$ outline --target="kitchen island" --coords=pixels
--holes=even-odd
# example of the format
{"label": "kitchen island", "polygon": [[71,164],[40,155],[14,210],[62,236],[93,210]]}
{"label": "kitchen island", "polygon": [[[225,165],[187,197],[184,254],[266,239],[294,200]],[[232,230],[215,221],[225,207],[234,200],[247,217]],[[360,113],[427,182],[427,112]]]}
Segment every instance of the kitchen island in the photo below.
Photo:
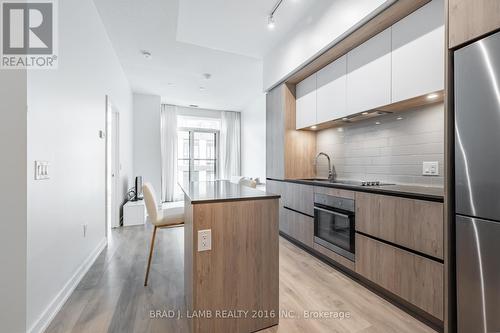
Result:
{"label": "kitchen island", "polygon": [[190,319],[191,332],[253,332],[278,324],[279,298],[278,264],[279,244],[278,218],[279,210],[279,196],[225,181],[187,183],[181,186],[185,196],[185,231],[184,252],[185,288],[187,315]]}

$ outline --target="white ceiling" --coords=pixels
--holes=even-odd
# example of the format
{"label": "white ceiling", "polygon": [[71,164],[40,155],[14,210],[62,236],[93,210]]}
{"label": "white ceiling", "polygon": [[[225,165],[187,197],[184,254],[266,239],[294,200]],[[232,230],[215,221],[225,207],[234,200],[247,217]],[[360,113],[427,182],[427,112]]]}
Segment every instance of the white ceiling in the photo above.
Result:
{"label": "white ceiling", "polygon": [[191,0],[182,0],[180,4],[177,32],[177,39],[180,41],[210,48],[253,57],[260,59],[268,52],[270,48],[286,36],[299,20],[304,19],[307,12],[319,0],[284,0],[274,15],[276,26],[274,31],[270,32],[267,27],[268,17],[277,0],[213,0],[209,1]]}
{"label": "white ceiling", "polygon": [[[276,2],[269,0],[182,0],[179,6],[179,0],[94,0],[115,49],[134,92],[160,95],[163,102],[180,105],[196,104],[203,108],[227,110],[241,110],[262,91],[262,57],[278,40],[285,38],[286,34],[316,0],[285,0],[276,15],[276,30],[268,31],[266,16]],[[148,60],[141,55],[140,50],[146,50],[152,52],[152,58]],[[203,73],[211,73],[213,77],[209,80],[204,79]],[[206,88],[203,92],[200,87]]]}

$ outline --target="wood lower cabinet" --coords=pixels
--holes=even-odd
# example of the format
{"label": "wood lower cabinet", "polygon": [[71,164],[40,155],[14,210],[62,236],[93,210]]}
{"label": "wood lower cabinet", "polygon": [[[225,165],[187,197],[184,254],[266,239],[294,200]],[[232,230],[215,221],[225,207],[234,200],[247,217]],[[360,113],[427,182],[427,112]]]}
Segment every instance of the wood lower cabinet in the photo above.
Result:
{"label": "wood lower cabinet", "polygon": [[312,216],[314,215],[314,186],[296,183],[289,182],[285,182],[285,189],[283,195],[283,204],[284,206],[305,214]]}
{"label": "wood lower cabinet", "polygon": [[444,309],[443,301],[444,281],[444,269],[443,264],[381,242],[356,233],[356,259],[355,268],[357,273],[437,318],[443,321]]}
{"label": "wood lower cabinet", "polygon": [[444,209],[442,203],[375,194],[358,192],[356,194],[356,230],[361,232],[410,249],[441,259],[443,258]]}
{"label": "wood lower cabinet", "polygon": [[279,181],[267,179],[266,182],[266,192],[279,195],[282,196],[281,200],[283,199],[283,195],[285,186],[285,183],[281,181]]}
{"label": "wood lower cabinet", "polygon": [[[281,195],[279,207],[279,230],[291,237],[312,248],[313,246],[314,218],[303,214],[313,215],[313,186],[286,182],[282,181],[276,181],[267,179],[266,184],[266,191],[270,193]],[[302,214],[297,212],[304,212]]]}
{"label": "wood lower cabinet", "polygon": [[487,34],[500,28],[500,0],[448,0],[448,16],[449,48],[453,48]]}
{"label": "wood lower cabinet", "polygon": [[313,247],[314,229],[314,218],[298,213],[286,208],[283,208],[283,220],[284,218],[283,226],[285,230],[283,230],[287,235],[304,244],[311,248]]}

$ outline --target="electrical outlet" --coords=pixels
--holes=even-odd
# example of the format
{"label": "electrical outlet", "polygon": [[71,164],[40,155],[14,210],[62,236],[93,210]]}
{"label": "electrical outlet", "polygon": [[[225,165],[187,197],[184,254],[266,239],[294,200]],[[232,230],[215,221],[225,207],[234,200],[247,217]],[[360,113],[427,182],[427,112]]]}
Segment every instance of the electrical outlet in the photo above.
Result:
{"label": "electrical outlet", "polygon": [[45,161],[35,161],[35,180],[45,180],[50,178],[49,171],[49,162]]}
{"label": "electrical outlet", "polygon": [[83,227],[83,237],[86,237],[88,225],[86,224],[82,225]]}
{"label": "electrical outlet", "polygon": [[423,162],[423,170],[422,175],[427,176],[435,176],[439,175],[439,165],[437,161],[432,161],[434,162]]}
{"label": "electrical outlet", "polygon": [[206,251],[211,250],[211,229],[206,229],[208,230],[199,230],[198,233],[198,252]]}

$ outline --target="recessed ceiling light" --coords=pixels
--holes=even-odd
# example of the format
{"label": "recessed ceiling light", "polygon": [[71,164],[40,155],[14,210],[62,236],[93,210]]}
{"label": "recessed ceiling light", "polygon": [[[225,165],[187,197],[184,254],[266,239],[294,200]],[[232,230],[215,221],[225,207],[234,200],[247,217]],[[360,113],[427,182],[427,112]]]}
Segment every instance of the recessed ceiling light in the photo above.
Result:
{"label": "recessed ceiling light", "polygon": [[194,104],[190,104],[189,107],[196,108],[200,107],[199,106]]}
{"label": "recessed ceiling light", "polygon": [[152,56],[151,52],[144,50],[142,50],[140,51],[142,55],[143,55],[145,59],[149,59],[148,60],[152,58]]}
{"label": "recessed ceiling light", "polygon": [[427,99],[430,100],[432,100],[437,98],[440,96],[436,93],[432,93],[432,94],[427,95]]}
{"label": "recessed ceiling light", "polygon": [[314,130],[315,129],[318,127],[315,125],[311,126],[310,128]]}
{"label": "recessed ceiling light", "polygon": [[404,118],[401,116],[399,116],[398,115],[397,120],[401,120]]}
{"label": "recessed ceiling light", "polygon": [[348,121],[350,119],[346,117],[345,117],[341,119],[344,121]]}
{"label": "recessed ceiling light", "polygon": [[370,113],[368,112],[362,112],[362,115],[368,115]]}
{"label": "recessed ceiling light", "polygon": [[374,124],[379,125],[382,123],[378,121]]}
{"label": "recessed ceiling light", "polygon": [[268,18],[268,29],[270,30],[274,30],[275,28],[275,23],[273,15],[270,15]]}

